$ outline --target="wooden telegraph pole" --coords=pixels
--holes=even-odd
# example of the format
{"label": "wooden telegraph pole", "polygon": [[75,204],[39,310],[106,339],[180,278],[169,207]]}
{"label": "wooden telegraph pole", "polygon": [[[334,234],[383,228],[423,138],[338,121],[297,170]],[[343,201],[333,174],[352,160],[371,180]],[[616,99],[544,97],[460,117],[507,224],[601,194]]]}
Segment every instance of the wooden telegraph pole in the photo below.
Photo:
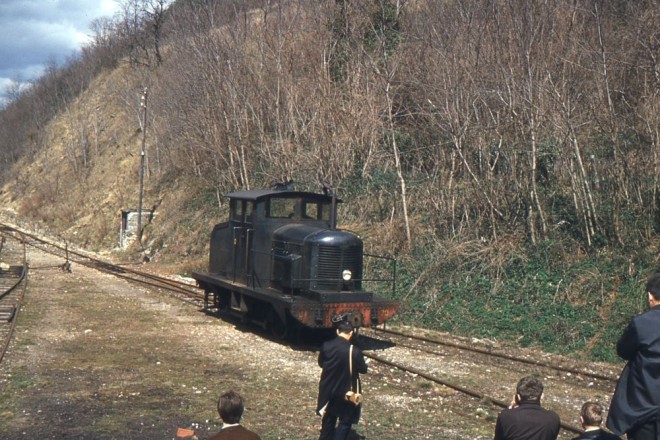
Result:
{"label": "wooden telegraph pole", "polygon": [[143,132],[140,158],[139,181],[140,179],[139,190],[138,215],[138,222],[137,231],[139,244],[142,245],[142,208],[143,190],[144,174],[145,152],[147,122],[147,89],[145,86],[141,101],[141,106],[143,111],[142,134]]}

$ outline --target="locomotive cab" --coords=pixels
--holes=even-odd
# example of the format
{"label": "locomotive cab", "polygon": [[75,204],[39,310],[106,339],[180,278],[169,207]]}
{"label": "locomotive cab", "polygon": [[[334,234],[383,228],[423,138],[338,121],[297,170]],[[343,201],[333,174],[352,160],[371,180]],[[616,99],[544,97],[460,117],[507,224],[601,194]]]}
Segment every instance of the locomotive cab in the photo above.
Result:
{"label": "locomotive cab", "polygon": [[[228,221],[217,225],[212,233],[209,272],[229,277],[235,281],[254,286],[292,288],[294,283],[288,281],[300,265],[300,253],[296,246],[301,243],[301,231],[317,231],[330,229],[336,210],[332,197],[321,194],[292,191],[268,191],[254,190],[227,194],[230,200],[230,212]],[[282,271],[289,272],[287,277]]]}
{"label": "locomotive cab", "polygon": [[[337,199],[330,194],[286,190],[250,190],[227,194],[230,209],[228,220],[215,226],[211,235],[209,266],[208,273],[192,273],[194,277],[205,290],[205,308],[210,309],[235,311],[244,318],[273,325],[286,328],[289,323],[310,327],[329,328],[341,317],[349,316],[355,326],[380,324],[394,315],[398,306],[394,301],[385,300],[368,291],[364,291],[363,241],[356,233],[335,229]],[[390,281],[394,290],[395,265]]]}

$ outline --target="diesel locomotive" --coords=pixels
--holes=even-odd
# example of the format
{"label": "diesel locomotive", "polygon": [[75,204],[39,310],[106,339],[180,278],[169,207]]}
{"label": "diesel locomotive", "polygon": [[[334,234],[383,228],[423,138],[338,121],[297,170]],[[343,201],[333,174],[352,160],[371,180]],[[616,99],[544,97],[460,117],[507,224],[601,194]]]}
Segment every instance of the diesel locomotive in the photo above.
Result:
{"label": "diesel locomotive", "polygon": [[[204,309],[210,313],[233,313],[247,322],[258,323],[278,337],[288,337],[301,328],[328,329],[342,319],[350,320],[354,327],[373,326],[383,323],[392,317],[398,309],[398,303],[365,289],[367,284],[374,286],[379,284],[394,291],[396,283],[396,261],[392,258],[365,254],[362,239],[354,233],[336,228],[337,204],[341,202],[334,194],[333,190],[322,193],[299,191],[287,186],[281,188],[240,191],[225,195],[229,200],[229,219],[215,226],[211,234],[209,266],[207,272],[193,272],[192,276],[205,292]],[[374,270],[376,277],[366,278],[365,272]]]}

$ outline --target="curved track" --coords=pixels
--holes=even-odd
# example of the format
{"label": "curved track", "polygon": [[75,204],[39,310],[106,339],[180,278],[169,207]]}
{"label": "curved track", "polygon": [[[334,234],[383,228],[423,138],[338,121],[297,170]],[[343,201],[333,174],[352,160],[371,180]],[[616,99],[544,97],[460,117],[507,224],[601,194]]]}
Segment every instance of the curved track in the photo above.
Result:
{"label": "curved track", "polygon": [[80,264],[121,278],[154,288],[163,289],[178,295],[182,299],[190,302],[202,304],[204,297],[203,292],[197,286],[148,273],[132,269],[124,265],[113,264],[81,252],[72,250],[65,244],[57,243],[5,225],[6,230],[19,232],[23,235],[25,244],[45,252],[64,258],[66,262],[57,267],[70,271],[72,263]]}
{"label": "curved track", "polygon": [[10,346],[25,294],[26,286],[27,265],[26,261],[25,244],[20,233],[0,228],[0,335],[0,363],[2,362]]}

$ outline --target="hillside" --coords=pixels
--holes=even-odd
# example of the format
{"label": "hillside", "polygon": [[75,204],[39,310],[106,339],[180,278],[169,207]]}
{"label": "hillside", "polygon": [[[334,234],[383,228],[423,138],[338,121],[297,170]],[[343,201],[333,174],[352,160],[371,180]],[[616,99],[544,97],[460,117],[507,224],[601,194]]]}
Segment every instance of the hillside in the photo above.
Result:
{"label": "hillside", "polygon": [[[660,192],[660,99],[658,2],[526,2],[517,7],[498,7],[497,2],[373,1],[315,3],[293,0],[284,2],[176,2],[166,11],[149,10],[149,1],[134,2],[137,24],[122,15],[100,27],[93,44],[75,61],[38,79],[33,88],[0,112],[0,149],[2,157],[0,204],[18,222],[46,229],[78,246],[115,253],[134,262],[148,259],[165,270],[185,273],[205,265],[209,230],[224,216],[223,194],[241,188],[269,187],[275,180],[294,179],[300,189],[318,190],[322,179],[332,182],[345,202],[339,224],[361,233],[372,252],[399,258],[400,320],[459,334],[517,340],[519,344],[613,360],[612,342],[630,315],[642,309],[639,290],[648,276],[659,270]],[[146,160],[143,207],[158,209],[155,221],[145,227],[144,248],[117,249],[121,210],[138,208],[140,154],[146,121]],[[146,87],[148,94],[146,118],[140,102]]]}
{"label": "hillside", "polygon": [[[12,210],[19,221],[34,224],[34,228],[44,228],[75,245],[96,250],[118,250],[121,210],[134,210],[138,207],[140,154],[142,139],[142,132],[138,117],[140,94],[130,96],[130,84],[139,82],[130,68],[124,65],[112,70],[102,72],[71,106],[60,113],[49,123],[45,130],[49,145],[32,156],[26,156],[15,166],[14,179],[5,185],[0,196],[2,205]],[[198,247],[197,257],[208,239],[208,232],[215,222],[212,218],[205,223],[200,220],[199,242],[190,239],[188,230],[177,232],[175,225],[182,219],[181,204],[185,204],[191,190],[190,184],[174,180],[166,184],[155,181],[146,169],[143,204],[144,209],[156,208],[161,215],[156,228],[169,236],[170,253],[174,258],[186,256],[191,246]],[[84,167],[75,165],[79,159],[75,144],[79,134],[78,129],[90,132],[90,162]],[[145,243],[152,243],[147,228],[144,239]],[[135,250],[139,255],[141,250],[137,246]],[[124,85],[125,89],[118,89],[118,85]]]}

